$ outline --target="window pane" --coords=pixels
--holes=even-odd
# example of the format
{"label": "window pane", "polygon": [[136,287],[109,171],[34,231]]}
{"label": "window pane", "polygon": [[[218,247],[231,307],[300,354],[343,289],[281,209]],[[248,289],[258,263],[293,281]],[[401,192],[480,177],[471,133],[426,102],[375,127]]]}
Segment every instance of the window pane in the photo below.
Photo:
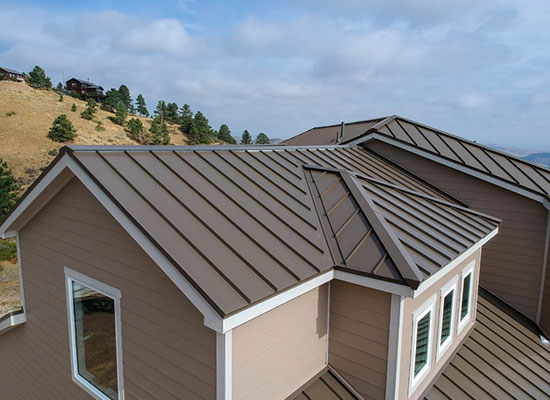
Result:
{"label": "window pane", "polygon": [[441,331],[440,344],[442,344],[450,337],[451,333],[451,329],[452,313],[454,298],[454,289],[444,297],[443,304],[443,310]]}
{"label": "window pane", "polygon": [[78,374],[87,381],[111,399],[117,399],[117,377],[115,321],[114,308],[114,300],[85,286],[73,281],[73,294],[76,347]]}
{"label": "window pane", "polygon": [[463,281],[462,295],[461,310],[461,314],[460,319],[462,320],[465,318],[469,311],[470,290],[472,274],[470,272]]}
{"label": "window pane", "polygon": [[422,318],[422,319],[418,321],[417,330],[416,342],[415,355],[415,359],[414,376],[416,376],[421,369],[427,364],[428,357],[429,329],[430,327],[431,311]]}

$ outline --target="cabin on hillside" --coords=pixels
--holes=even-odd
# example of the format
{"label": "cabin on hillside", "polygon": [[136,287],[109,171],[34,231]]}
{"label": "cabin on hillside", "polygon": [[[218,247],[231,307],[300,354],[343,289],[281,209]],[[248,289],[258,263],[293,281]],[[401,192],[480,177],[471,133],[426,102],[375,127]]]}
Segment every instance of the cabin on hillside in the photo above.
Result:
{"label": "cabin on hillside", "polygon": [[[345,128],[338,136],[338,144],[304,143],[332,139],[340,125],[299,137],[303,144],[271,146],[66,146],[0,224],[0,237],[13,237],[17,242],[22,309],[0,318],[0,387],[2,398],[109,400],[140,399],[278,400],[451,399],[550,399],[550,348],[539,338],[548,326],[548,292],[546,268],[549,236],[547,198],[550,193],[550,171],[472,144],[397,117]],[[485,173],[469,171],[474,157],[488,167]],[[439,153],[426,160],[422,146],[430,142]],[[458,170],[451,162],[453,154],[465,161]]]}
{"label": "cabin on hillside", "polygon": [[25,73],[14,70],[9,68],[1,67],[0,68],[0,80],[10,80],[14,81],[23,82],[25,81]]}
{"label": "cabin on hillside", "polygon": [[92,98],[96,100],[102,100],[104,97],[104,89],[100,86],[88,81],[83,80],[76,78],[72,78],[66,82],[66,88],[68,93],[75,93],[79,94],[82,98]]}

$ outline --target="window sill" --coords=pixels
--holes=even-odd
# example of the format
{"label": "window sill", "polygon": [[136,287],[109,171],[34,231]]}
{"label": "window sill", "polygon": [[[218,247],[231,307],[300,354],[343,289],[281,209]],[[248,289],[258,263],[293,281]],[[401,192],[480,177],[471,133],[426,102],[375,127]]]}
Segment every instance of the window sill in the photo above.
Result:
{"label": "window sill", "polygon": [[5,333],[10,330],[26,322],[26,314],[23,309],[13,311],[9,312],[0,317],[0,335]]}

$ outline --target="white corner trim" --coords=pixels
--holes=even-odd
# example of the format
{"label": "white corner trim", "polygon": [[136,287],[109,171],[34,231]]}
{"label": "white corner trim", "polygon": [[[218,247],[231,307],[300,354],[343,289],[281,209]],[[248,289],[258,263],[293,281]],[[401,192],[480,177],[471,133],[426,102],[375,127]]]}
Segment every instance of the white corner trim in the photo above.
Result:
{"label": "white corner trim", "polygon": [[27,321],[25,312],[14,315],[13,315],[1,322],[0,323],[0,335],[1,335],[18,326],[26,322]]}
{"label": "white corner trim", "polygon": [[74,310],[73,291],[72,283],[76,282],[104,295],[110,298],[114,301],[115,334],[116,348],[117,380],[117,400],[124,400],[124,384],[122,352],[121,315],[121,309],[120,304],[121,294],[120,290],[66,267],[64,267],[66,290],[67,311],[69,335],[69,344],[71,360],[72,381],[97,400],[110,400],[107,396],[80,375],[78,371],[78,357],[76,348],[77,344],[76,339]]}
{"label": "white corner trim", "polygon": [[420,284],[418,288],[414,291],[413,298],[416,298],[429,288],[436,282],[448,274],[451,273],[454,268],[465,260],[477,251],[498,233],[499,228],[495,228],[495,229],[459,256],[444,267],[442,268]]}
{"label": "white corner trim", "polygon": [[359,275],[340,270],[335,270],[335,279],[336,279],[366,287],[390,293],[408,297],[413,297],[413,291],[410,287],[405,285]]}
{"label": "white corner trim", "polygon": [[398,398],[400,364],[400,360],[402,332],[403,312],[404,297],[392,293],[391,300],[390,315],[389,334],[388,357],[387,367],[386,394],[385,398],[389,400]]}
{"label": "white corner trim", "polygon": [[478,172],[471,168],[443,158],[412,145],[405,144],[395,140],[385,135],[374,133],[362,138],[349,143],[350,144],[357,144],[373,140],[378,140],[380,141],[413,153],[451,168],[462,172],[503,188],[531,199],[539,202],[543,204],[545,208],[550,209],[550,202],[543,196],[521,188],[497,178]]}
{"label": "white corner trim", "polygon": [[546,276],[548,269],[548,255],[550,240],[550,211],[548,211],[547,227],[545,244],[543,260],[543,265],[542,269],[540,286],[539,291],[539,296],[537,308],[536,318],[535,322],[540,325],[540,322],[543,305],[544,292]]}
{"label": "white corner trim", "polygon": [[216,332],[216,375],[217,379],[216,386],[216,400],[232,400],[232,330],[225,333]]}
{"label": "white corner trim", "polygon": [[325,366],[327,366],[329,362],[329,353],[330,331],[330,318],[331,296],[331,281],[328,282],[327,295],[327,322],[326,343],[325,362]]}

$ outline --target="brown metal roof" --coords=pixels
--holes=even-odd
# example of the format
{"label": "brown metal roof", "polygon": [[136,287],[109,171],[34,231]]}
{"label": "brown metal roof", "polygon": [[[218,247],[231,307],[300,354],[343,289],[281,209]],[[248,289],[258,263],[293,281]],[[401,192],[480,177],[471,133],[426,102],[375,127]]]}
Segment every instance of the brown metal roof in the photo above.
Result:
{"label": "brown metal roof", "polygon": [[[399,116],[388,117],[345,124],[343,144],[363,137],[367,140],[370,134],[379,133],[402,144],[416,147],[461,166],[465,166],[479,173],[496,178],[510,184],[547,197],[550,195],[550,170],[541,166],[448,133]],[[336,135],[328,132],[340,131],[340,124],[332,126],[313,128],[284,142],[285,144],[316,145],[326,144],[335,142]]]}
{"label": "brown metal roof", "polygon": [[329,369],[314,380],[296,394],[290,397],[289,399],[296,400],[357,400],[360,398],[355,395],[347,385],[340,380],[340,378]]}
{"label": "brown metal roof", "polygon": [[[414,198],[418,192],[431,199],[424,204],[414,201],[410,207],[419,207],[434,218],[439,218],[438,213],[448,214],[430,203],[436,200],[449,205],[452,197],[361,147],[338,146],[328,147],[252,147],[210,146],[201,147],[133,146],[70,146],[63,149],[59,158],[68,155],[78,164],[212,306],[222,316],[238,311],[311,278],[336,266],[307,180],[304,165],[344,170],[360,183],[352,190],[365,192],[364,186],[374,185],[373,194],[382,191],[373,182],[386,182],[383,190],[394,191],[401,187],[394,195]],[[424,275],[412,274],[399,264],[401,282],[416,287]],[[460,215],[456,218],[469,220],[471,212],[456,206],[450,213]],[[365,252],[369,247],[364,247],[354,258],[353,266],[359,257],[375,257]],[[379,268],[375,277],[386,280],[390,271]],[[359,204],[367,200],[354,193],[354,197]],[[393,251],[391,261],[397,263],[397,252]],[[379,237],[385,233],[380,228],[376,233]],[[360,268],[349,271],[360,273]]]}
{"label": "brown metal roof", "polygon": [[306,166],[309,175],[308,180],[315,189],[313,197],[328,239],[335,265],[354,272],[400,282],[416,288],[420,282],[446,265],[499,226],[498,220],[446,201],[428,196],[381,181],[347,171]]}
{"label": "brown metal roof", "polygon": [[535,399],[539,400],[550,399],[550,347],[543,345],[538,335],[510,315],[504,305],[499,305],[498,301],[489,301],[491,296],[481,290],[478,302],[476,327],[424,398],[428,400],[451,399],[496,399],[500,400],[513,399]]}

